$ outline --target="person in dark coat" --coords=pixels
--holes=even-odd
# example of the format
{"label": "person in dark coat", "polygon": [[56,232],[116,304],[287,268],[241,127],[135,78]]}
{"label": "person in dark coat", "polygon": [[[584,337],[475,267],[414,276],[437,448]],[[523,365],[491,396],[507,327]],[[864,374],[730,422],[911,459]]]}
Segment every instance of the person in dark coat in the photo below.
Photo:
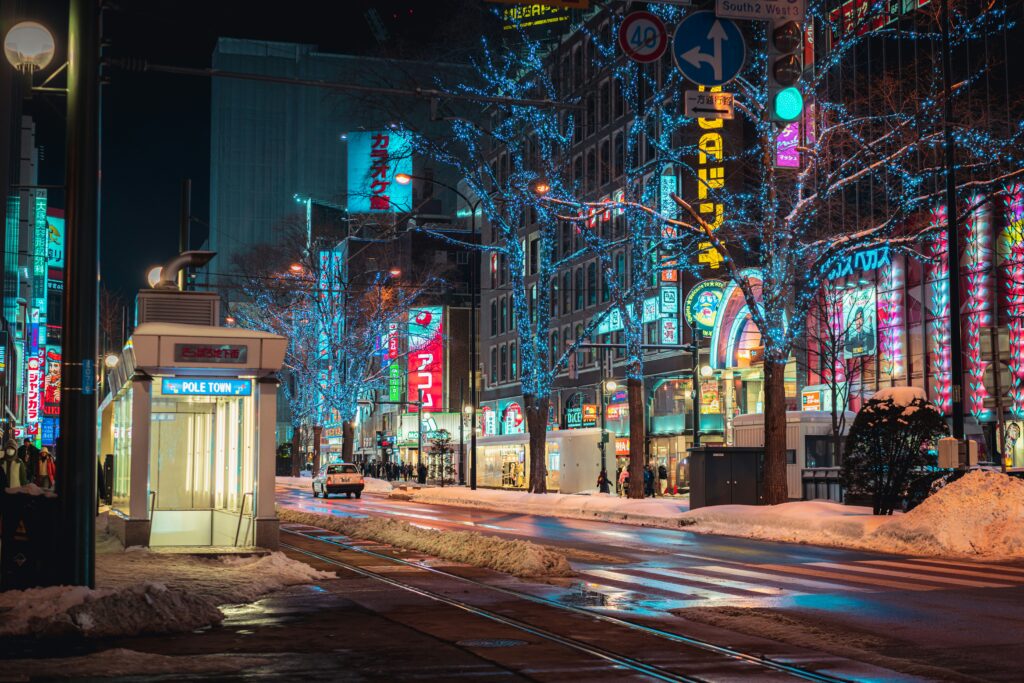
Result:
{"label": "person in dark coat", "polygon": [[17,456],[26,466],[30,474],[29,477],[30,481],[33,480],[38,469],[39,450],[35,447],[30,438],[25,438],[21,447],[18,447]]}
{"label": "person in dark coat", "polygon": [[667,467],[663,464],[658,466],[658,475],[659,495],[663,496],[666,494],[668,482],[668,474]]}
{"label": "person in dark coat", "polygon": [[427,475],[428,471],[426,466],[422,463],[420,463],[417,468],[417,480],[419,484],[425,484],[427,479]]}
{"label": "person in dark coat", "polygon": [[654,497],[654,473],[651,467],[648,466],[644,468],[644,495],[647,497]]}
{"label": "person in dark coat", "polygon": [[609,482],[608,478],[607,473],[603,468],[599,474],[597,481],[598,490],[602,493],[609,493]]}

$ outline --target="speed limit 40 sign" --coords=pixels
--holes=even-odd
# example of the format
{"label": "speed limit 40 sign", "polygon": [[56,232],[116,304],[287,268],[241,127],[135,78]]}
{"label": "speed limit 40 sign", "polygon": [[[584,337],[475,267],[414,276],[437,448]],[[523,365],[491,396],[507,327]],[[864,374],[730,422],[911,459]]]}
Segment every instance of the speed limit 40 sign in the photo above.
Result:
{"label": "speed limit 40 sign", "polygon": [[660,18],[650,12],[642,11],[636,11],[628,14],[623,20],[618,33],[618,42],[621,49],[631,60],[642,63],[654,62],[660,58],[667,48],[668,38],[666,27]]}

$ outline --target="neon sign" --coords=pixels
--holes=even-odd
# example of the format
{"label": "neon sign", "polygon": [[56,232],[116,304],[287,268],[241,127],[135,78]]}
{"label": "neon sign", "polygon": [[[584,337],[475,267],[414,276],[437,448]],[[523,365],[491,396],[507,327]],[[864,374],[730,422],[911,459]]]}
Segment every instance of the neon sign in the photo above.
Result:
{"label": "neon sign", "polygon": [[[421,390],[424,410],[440,410],[443,403],[443,357],[444,353],[442,320],[443,310],[439,305],[412,309],[409,314],[408,330],[409,340],[408,394],[410,402],[416,400]],[[408,405],[409,412],[418,412],[419,405]]]}
{"label": "neon sign", "polygon": [[875,270],[891,264],[891,254],[888,246],[886,245],[852,254],[844,257],[829,271],[826,277],[827,280],[836,280],[851,275],[855,272],[863,272]]}
{"label": "neon sign", "polygon": [[412,183],[400,184],[395,182],[395,177],[398,173],[409,175],[413,173],[411,146],[403,134],[397,131],[369,132],[358,131],[348,133],[348,210],[352,213],[375,213],[405,211],[411,209],[412,195]]}
{"label": "neon sign", "polygon": [[[928,354],[932,369],[930,373],[935,390],[936,404],[946,414],[950,413],[952,405],[952,384],[950,334],[949,327],[950,303],[948,285],[948,263],[947,259],[948,245],[945,232],[941,232],[929,245],[930,254],[936,262],[932,269],[930,288],[931,298],[929,312],[933,319],[928,324],[931,347]],[[946,207],[939,206],[932,213],[932,223],[936,225],[944,224],[946,219]]]}
{"label": "neon sign", "polygon": [[161,392],[166,395],[232,396],[251,396],[252,384],[251,380],[229,379],[189,378],[170,377],[161,379]]}
{"label": "neon sign", "polygon": [[[698,181],[697,185],[698,213],[710,225],[712,230],[717,230],[724,220],[724,208],[722,204],[711,200],[709,194],[711,190],[723,188],[725,184],[724,179],[724,140],[720,130],[724,125],[724,119],[714,119],[698,118],[698,125],[703,131],[698,142]],[[711,242],[700,242],[698,246],[699,253],[698,262],[707,264],[713,269],[719,268],[723,259],[722,255],[713,247]],[[699,86],[699,92],[722,92],[721,86],[710,87]]]}

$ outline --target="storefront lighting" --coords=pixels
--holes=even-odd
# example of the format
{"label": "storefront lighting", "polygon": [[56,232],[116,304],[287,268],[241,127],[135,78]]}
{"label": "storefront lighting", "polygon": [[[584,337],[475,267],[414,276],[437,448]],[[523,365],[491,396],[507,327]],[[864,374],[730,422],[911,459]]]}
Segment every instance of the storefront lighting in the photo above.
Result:
{"label": "storefront lighting", "polygon": [[114,353],[110,353],[105,356],[104,361],[105,366],[109,369],[115,368],[119,363],[119,356]]}
{"label": "storefront lighting", "polygon": [[712,376],[714,371],[710,366],[706,365],[700,368],[700,375],[705,378],[708,378]]}
{"label": "storefront lighting", "polygon": [[613,392],[617,390],[618,386],[616,380],[607,380],[604,385],[607,392]]}

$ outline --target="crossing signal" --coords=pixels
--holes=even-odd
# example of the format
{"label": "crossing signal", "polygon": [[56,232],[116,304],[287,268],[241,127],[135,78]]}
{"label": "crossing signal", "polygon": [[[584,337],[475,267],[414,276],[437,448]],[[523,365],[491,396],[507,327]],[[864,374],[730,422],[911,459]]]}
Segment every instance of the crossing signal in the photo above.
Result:
{"label": "crossing signal", "polygon": [[803,27],[794,20],[771,25],[768,43],[768,97],[767,104],[770,121],[789,122],[799,119],[804,107],[803,96],[798,86],[803,73],[802,53],[803,45]]}

